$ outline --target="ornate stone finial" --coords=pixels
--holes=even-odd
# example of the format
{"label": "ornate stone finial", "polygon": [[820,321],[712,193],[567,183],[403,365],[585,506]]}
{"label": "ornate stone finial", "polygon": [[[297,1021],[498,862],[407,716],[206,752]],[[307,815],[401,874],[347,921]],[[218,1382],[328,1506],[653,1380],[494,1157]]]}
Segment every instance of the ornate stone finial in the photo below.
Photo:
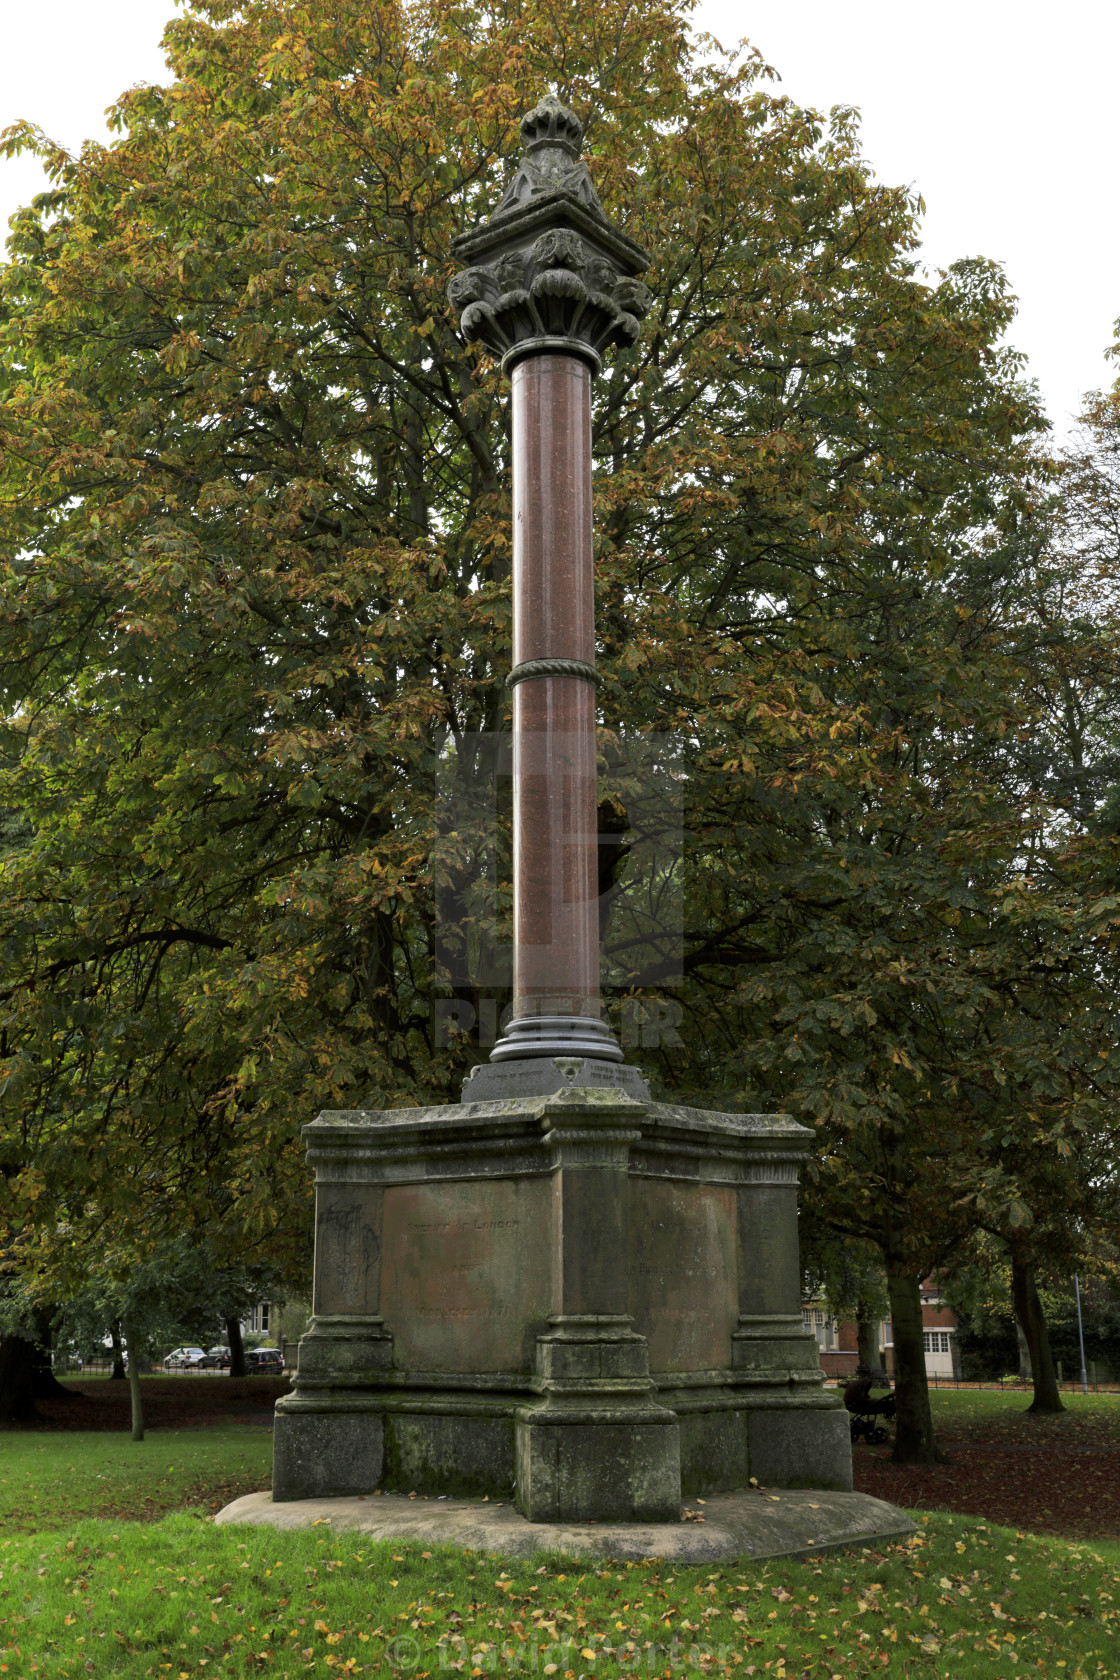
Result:
{"label": "ornate stone finial", "polygon": [[520,130],[523,146],[528,153],[544,145],[560,146],[567,150],[573,160],[578,160],[582,146],[583,128],[575,114],[554,95],[548,94],[521,119]]}
{"label": "ornate stone finial", "polygon": [[628,347],[636,342],[651,296],[636,277],[648,267],[649,256],[607,219],[580,154],[582,124],[554,95],[548,95],[523,117],[520,131],[526,151],[501,201],[488,222],[456,241],[453,249],[472,265],[452,279],[447,292],[452,305],[461,311],[460,329],[466,339],[479,341],[500,358],[505,372],[518,357],[537,350],[565,350],[582,355],[598,372],[603,350],[610,346]]}

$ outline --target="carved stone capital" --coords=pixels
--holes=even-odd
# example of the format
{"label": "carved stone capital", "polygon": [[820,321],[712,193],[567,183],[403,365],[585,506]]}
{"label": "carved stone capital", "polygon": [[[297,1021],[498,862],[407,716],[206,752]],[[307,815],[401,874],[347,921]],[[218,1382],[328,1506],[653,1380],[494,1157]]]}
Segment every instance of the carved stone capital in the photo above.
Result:
{"label": "carved stone capital", "polygon": [[551,350],[580,355],[598,372],[605,349],[634,345],[651,301],[647,288],[637,278],[649,265],[648,255],[607,219],[580,154],[582,127],[572,112],[550,94],[522,119],[521,134],[525,152],[502,200],[488,221],[456,241],[453,250],[470,265],[451,279],[447,297],[460,314],[460,330],[466,340],[481,342],[508,368],[522,355]]}

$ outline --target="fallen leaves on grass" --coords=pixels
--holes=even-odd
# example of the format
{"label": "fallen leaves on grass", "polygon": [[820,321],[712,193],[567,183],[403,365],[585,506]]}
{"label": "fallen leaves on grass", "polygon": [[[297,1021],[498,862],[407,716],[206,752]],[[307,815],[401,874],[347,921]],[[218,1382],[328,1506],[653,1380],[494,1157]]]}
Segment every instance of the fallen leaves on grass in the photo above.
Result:
{"label": "fallen leaves on grass", "polygon": [[513,1671],[564,1675],[700,1673],[778,1677],[883,1674],[1001,1677],[1028,1672],[1068,1680],[1115,1674],[1120,1567],[1086,1549],[1041,1541],[946,1515],[926,1519],[921,1532],[905,1542],[814,1559],[681,1567],[660,1563],[510,1564],[453,1549],[389,1552],[387,1543],[309,1530],[281,1532],[223,1528],[185,1516],[147,1527],[85,1524],[73,1535],[0,1540],[0,1657],[12,1674],[112,1672],[126,1680],[188,1675],[388,1674],[392,1669],[477,1675]]}

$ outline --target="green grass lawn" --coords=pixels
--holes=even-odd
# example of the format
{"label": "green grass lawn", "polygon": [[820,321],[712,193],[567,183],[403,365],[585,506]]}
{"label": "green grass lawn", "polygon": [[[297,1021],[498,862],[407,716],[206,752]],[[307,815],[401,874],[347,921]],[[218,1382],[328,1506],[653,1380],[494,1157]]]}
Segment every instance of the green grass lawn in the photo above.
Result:
{"label": "green grass lawn", "polygon": [[77,1517],[94,1516],[117,1519],[150,1519],[195,1505],[207,1508],[270,1484],[272,1439],[269,1431],[237,1427],[167,1430],[151,1433],[143,1443],[132,1443],[127,1435],[102,1432],[6,1432],[0,1436],[0,1533],[34,1532],[71,1524]]}
{"label": "green grass lawn", "polygon": [[192,1676],[411,1674],[524,1672],[560,1676],[687,1673],[782,1676],[879,1675],[1011,1676],[1029,1673],[1083,1680],[1120,1673],[1120,1549],[1041,1541],[957,1517],[926,1517],[919,1535],[899,1545],[800,1562],[681,1569],[655,1562],[588,1569],[548,1558],[512,1566],[457,1551],[400,1546],[317,1529],[288,1533],[216,1527],[201,1516],[179,1514],[149,1525],[84,1521],[67,1530],[0,1539],[0,1667],[14,1675]]}
{"label": "green grass lawn", "polygon": [[1028,1414],[1031,1393],[1020,1391],[944,1390],[931,1390],[930,1397],[935,1426],[940,1432],[967,1431],[968,1438],[978,1441],[992,1436],[993,1429],[998,1429],[1001,1438],[1015,1439],[1008,1431],[1017,1427],[1042,1428],[1073,1437],[1090,1430],[1098,1441],[1120,1440],[1120,1396],[1109,1394],[1062,1393],[1063,1413],[1051,1415]]}
{"label": "green grass lawn", "polygon": [[370,1541],[321,1526],[297,1533],[214,1527],[211,1505],[268,1482],[269,1434],[231,1426],[158,1432],[140,1445],[107,1433],[0,1434],[0,1678],[118,1676],[131,1680],[258,1676],[431,1675],[521,1673],[575,1680],[592,1675],[711,1673],[780,1680],[837,1676],[1051,1676],[1055,1680],[1109,1680],[1120,1675],[1120,1545],[1061,1542],[942,1512],[921,1514],[919,1533],[906,1542],[799,1562],[677,1568],[658,1562],[585,1568],[544,1554],[529,1564],[509,1565],[453,1549]]}

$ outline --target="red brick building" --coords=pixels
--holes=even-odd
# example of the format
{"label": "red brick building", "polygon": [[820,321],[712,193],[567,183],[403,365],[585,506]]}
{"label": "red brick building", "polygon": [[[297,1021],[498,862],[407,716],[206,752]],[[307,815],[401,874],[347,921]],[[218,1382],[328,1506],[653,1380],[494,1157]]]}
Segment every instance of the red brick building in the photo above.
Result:
{"label": "red brick building", "polygon": [[[927,1280],[922,1286],[922,1312],[927,1376],[950,1380],[961,1375],[956,1333],[957,1321],[954,1313],[942,1302],[935,1280]],[[857,1327],[854,1321],[839,1321],[830,1316],[822,1300],[803,1302],[803,1318],[806,1329],[815,1335],[820,1350],[821,1366],[827,1375],[843,1379],[853,1374],[858,1363]],[[890,1319],[879,1324],[879,1345],[882,1365],[888,1376],[893,1374],[893,1334]]]}

